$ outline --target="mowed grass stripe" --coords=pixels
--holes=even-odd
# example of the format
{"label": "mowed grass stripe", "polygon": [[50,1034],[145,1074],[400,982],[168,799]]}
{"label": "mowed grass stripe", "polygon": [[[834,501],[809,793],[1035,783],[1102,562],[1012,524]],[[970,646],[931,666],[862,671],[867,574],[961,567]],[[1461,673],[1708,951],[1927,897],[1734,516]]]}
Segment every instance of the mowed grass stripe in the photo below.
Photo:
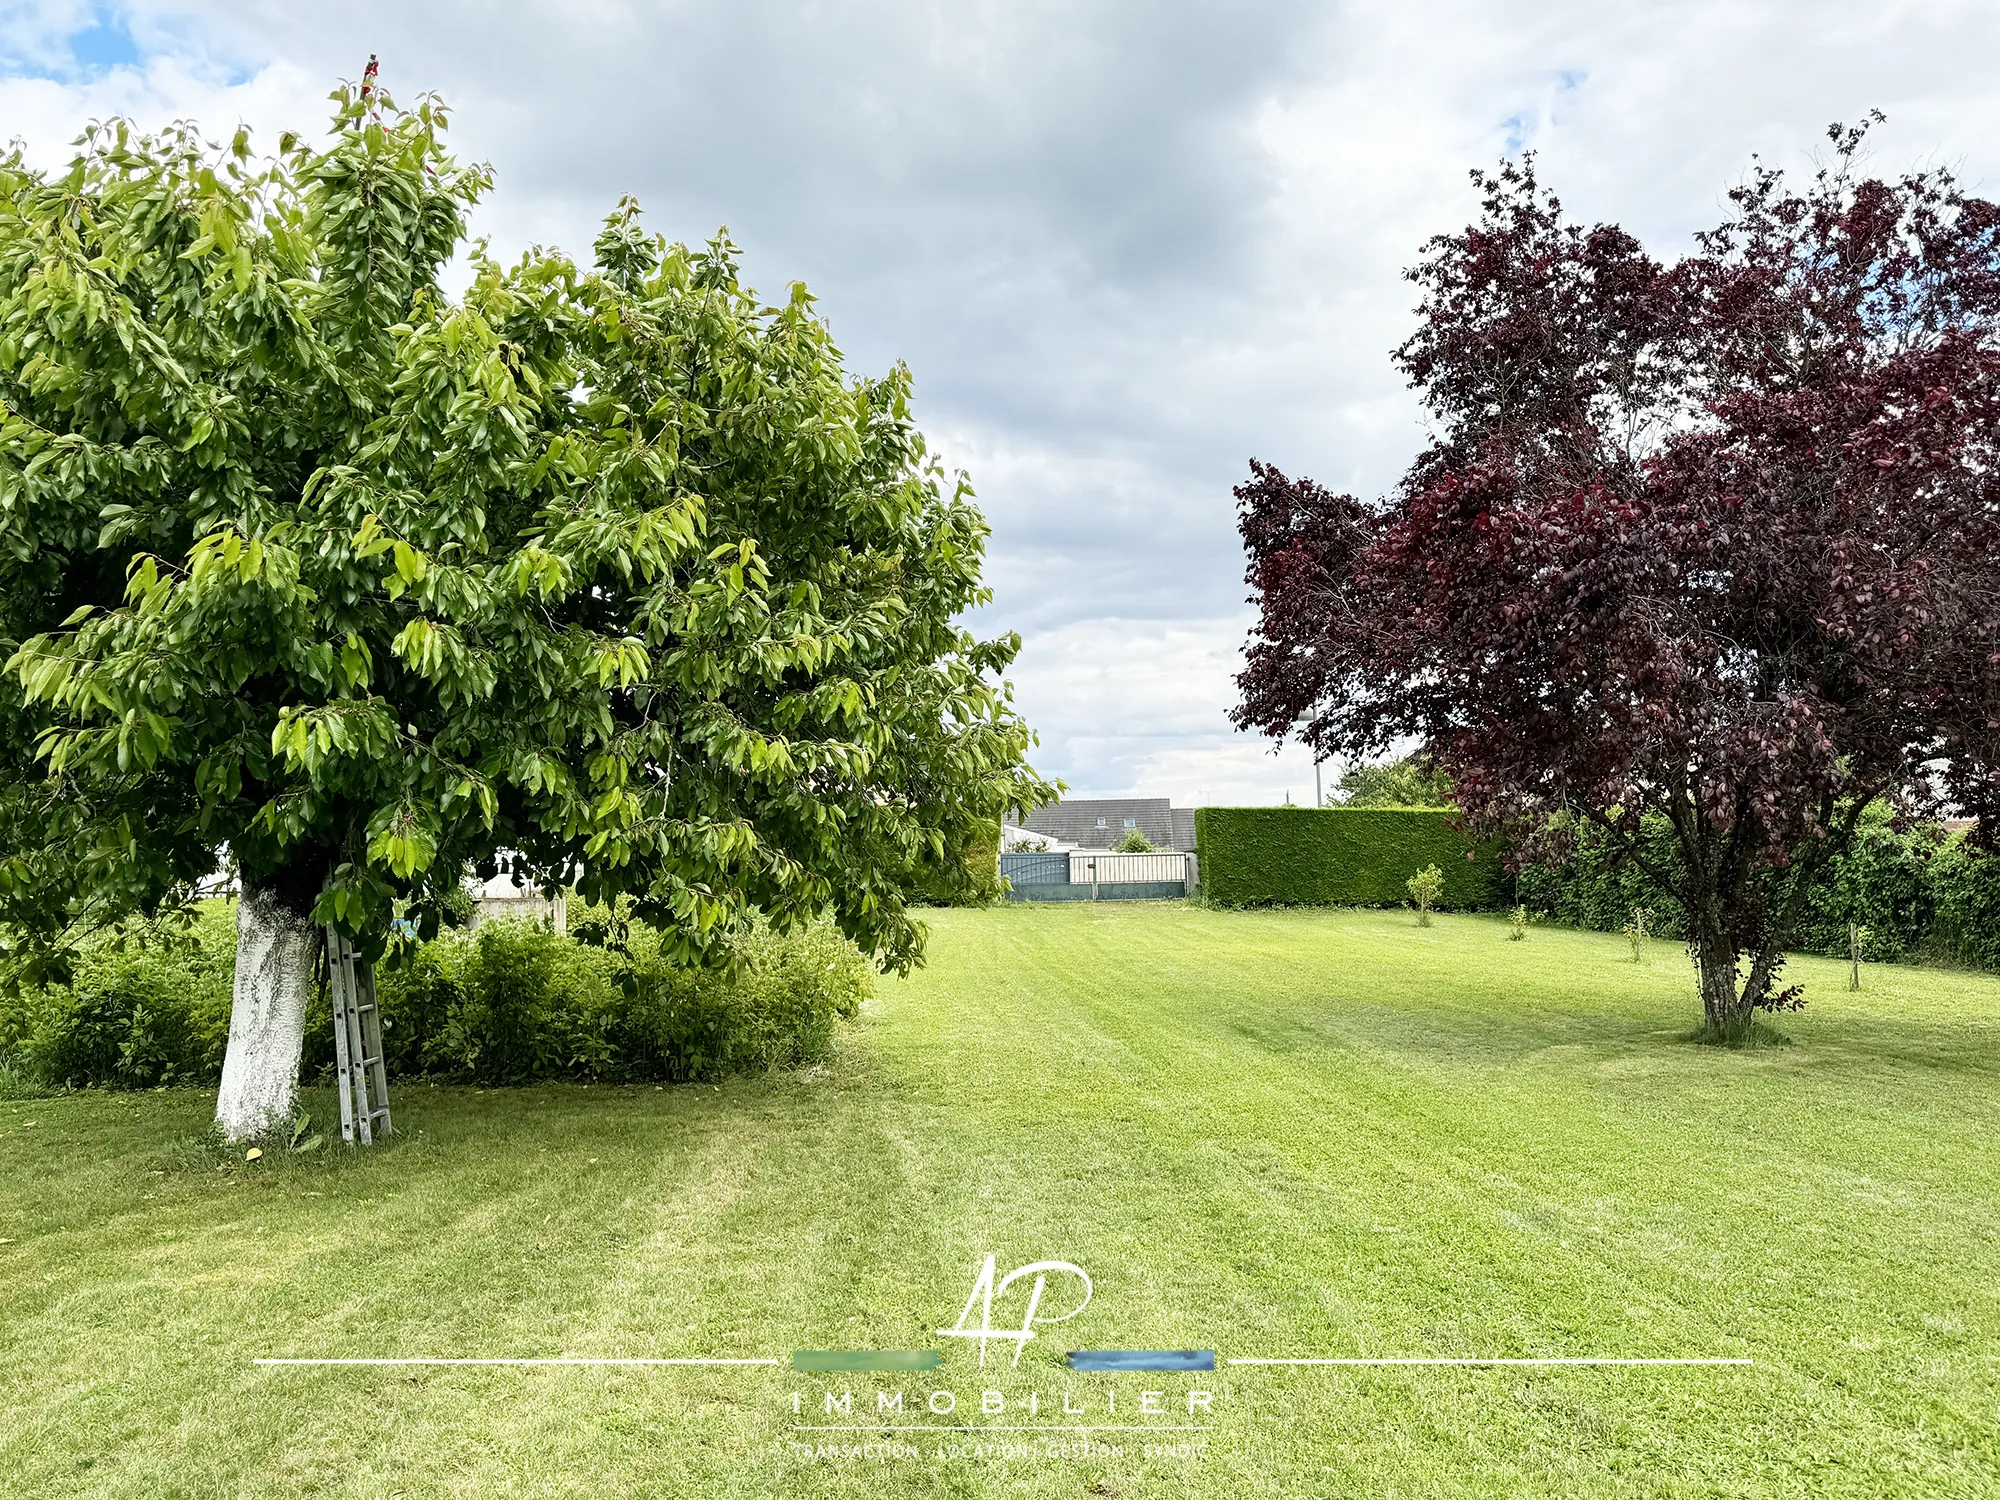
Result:
{"label": "mowed grass stripe", "polygon": [[[1798,961],[1811,1006],[1782,1022],[1796,1046],[1738,1055],[1689,1046],[1693,988],[1671,944],[1636,967],[1619,939],[1542,929],[1515,945],[1495,919],[1344,912],[1235,913],[1109,904],[936,913],[931,967],[884,987],[829,1068],[708,1088],[399,1089],[400,1140],[372,1158],[329,1156],[218,1172],[170,1146],[199,1128],[208,1102],[195,1094],[86,1095],[0,1104],[0,1238],[9,1305],[0,1333],[0,1476],[33,1494],[212,1493],[832,1494],[1321,1493],[1987,1494],[2000,1485],[1992,1412],[2000,1394],[2000,1188],[1992,1143],[2000,1112],[2000,982],[1980,976],[1874,966],[1850,996],[1843,965]],[[1062,1370],[1066,1350],[1216,1348],[1209,1459],[1045,1466],[814,1465],[789,1454],[790,1394],[850,1380],[860,1410],[880,1391],[1069,1389],[1085,1400],[1119,1378]],[[1088,1313],[981,1370],[956,1346],[938,1373],[655,1369],[253,1370],[258,1354],[747,1355],[934,1347],[989,1252],[1005,1266],[1054,1256],[1087,1266],[1098,1289]],[[1242,1368],[1228,1357],[1744,1357],[1753,1368]]]}

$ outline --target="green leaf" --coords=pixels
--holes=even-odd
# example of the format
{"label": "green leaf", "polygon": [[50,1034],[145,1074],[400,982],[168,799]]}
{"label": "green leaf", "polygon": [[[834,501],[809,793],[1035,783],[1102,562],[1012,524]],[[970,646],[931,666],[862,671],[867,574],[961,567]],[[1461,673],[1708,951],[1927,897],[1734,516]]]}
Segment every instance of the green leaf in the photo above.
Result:
{"label": "green leaf", "polygon": [[[103,130],[61,175],[11,166],[0,238],[0,345],[19,412],[0,414],[0,540],[35,573],[5,630],[22,723],[0,750],[18,807],[0,818],[0,882],[23,859],[35,875],[9,887],[8,920],[56,933],[80,910],[114,915],[156,898],[163,872],[215,868],[224,851],[318,889],[328,849],[345,851],[314,915],[372,939],[417,887],[507,850],[560,877],[657,895],[667,951],[698,962],[760,909],[782,919],[825,909],[892,969],[917,961],[923,934],[903,903],[923,860],[957,858],[1001,810],[1054,795],[1026,764],[1029,730],[988,686],[1019,646],[977,642],[955,623],[982,603],[983,520],[910,423],[909,373],[850,374],[803,287],[769,309],[742,287],[732,244],[668,245],[621,206],[590,270],[542,250],[504,267],[467,242],[466,217],[492,180],[449,156],[441,110],[405,111],[340,90],[325,141],[279,137],[281,164],[249,166],[250,136]],[[123,413],[37,428],[24,413]],[[463,294],[438,276],[463,253],[473,275]]]}

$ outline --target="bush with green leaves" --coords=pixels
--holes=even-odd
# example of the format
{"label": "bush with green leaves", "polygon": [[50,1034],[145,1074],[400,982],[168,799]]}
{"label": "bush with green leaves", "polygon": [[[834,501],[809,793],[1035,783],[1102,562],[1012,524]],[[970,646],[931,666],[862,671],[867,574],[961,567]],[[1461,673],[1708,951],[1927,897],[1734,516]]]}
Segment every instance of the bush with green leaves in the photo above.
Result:
{"label": "bush with green leaves", "polygon": [[636,954],[614,1037],[618,1054],[617,1075],[694,1081],[823,1061],[832,1051],[837,1021],[853,1019],[872,988],[873,974],[851,945],[824,922],[783,935],[766,927],[748,934],[737,946],[738,965],[725,975],[663,963],[656,955]]}
{"label": "bush with green leaves", "polygon": [[[1965,834],[1930,823],[1900,824],[1888,807],[1878,804],[1863,812],[1851,844],[1830,859],[1809,892],[1792,937],[1795,950],[1841,959],[1848,958],[1853,926],[1868,930],[1867,958],[1883,961],[1929,961],[2000,970],[2000,859],[1978,849]],[[1650,935],[1677,941],[1684,936],[1676,905],[1660,902],[1661,884],[1636,861],[1615,862],[1600,837],[1580,829],[1567,860],[1524,868],[1517,878],[1522,903],[1564,924],[1610,932],[1622,932],[1635,908],[1651,907]],[[1678,856],[1663,819],[1648,823],[1640,857],[1670,881],[1678,871]]]}
{"label": "bush with green leaves", "polygon": [[1144,831],[1135,827],[1127,832],[1112,847],[1112,852],[1125,853],[1146,853],[1153,852],[1154,846]]}
{"label": "bush with green leaves", "polygon": [[1430,926],[1430,914],[1445,892],[1445,882],[1441,869],[1434,863],[1410,876],[1405,885],[1411,904],[1417,910],[1419,925]]}
{"label": "bush with green leaves", "polygon": [[[832,1054],[838,1022],[852,1019],[874,983],[874,969],[851,941],[826,920],[783,931],[755,923],[726,943],[726,964],[691,968],[646,925],[579,903],[586,928],[618,927],[619,947],[582,942],[529,920],[496,920],[401,949],[376,971],[385,1057],[391,1077],[423,1076],[497,1086],[555,1079],[628,1082],[708,1080],[822,1061]],[[35,1084],[128,1087],[212,1084],[220,1072],[229,1016],[234,929],[229,906],[205,905],[191,931],[135,923],[84,948],[72,983],[30,989],[0,1000],[0,1065]],[[331,1020],[322,999],[307,1032],[304,1069],[308,1077],[333,1066]]]}
{"label": "bush with green leaves", "polygon": [[[854,1018],[873,984],[874,970],[851,942],[825,921],[781,931],[756,923],[729,941],[722,966],[693,967],[677,961],[658,933],[614,907],[577,904],[578,937],[557,934],[541,923],[509,919],[484,922],[471,934],[449,932],[401,953],[377,971],[385,1054],[391,1074],[503,1085],[553,1079],[625,1082],[701,1081],[822,1061],[832,1053],[838,1021]],[[307,1066],[331,1066],[331,1040],[315,1032],[309,1040]]]}
{"label": "bush with green leaves", "polygon": [[[505,919],[484,923],[463,946],[458,965],[458,991],[447,1017],[440,1058],[448,1072],[488,1085],[522,1084],[547,1077],[603,1077],[611,1056],[603,1034],[617,991],[611,976],[621,965],[604,950],[581,947],[537,922]],[[395,1020],[395,1008],[385,1004],[384,1021]]]}
{"label": "bush with green leaves", "polygon": [[228,1033],[235,937],[231,914],[225,904],[212,901],[194,910],[184,922],[133,919],[91,938],[77,951],[68,980],[0,997],[0,1058],[30,1079],[56,1086],[93,1084],[130,1088],[208,1083],[218,1076]]}
{"label": "bush with green leaves", "polygon": [[[1576,829],[1569,858],[1561,863],[1547,862],[1526,867],[1515,878],[1520,903],[1561,925],[1621,933],[1634,908],[1658,901],[1660,892],[1652,877],[1635,861],[1617,862],[1594,829],[1587,826]],[[1663,818],[1649,826],[1644,856],[1655,869],[1671,871],[1677,868],[1677,854]],[[1655,935],[1676,940],[1683,936],[1675,906],[1669,904],[1654,928]]]}
{"label": "bush with green leaves", "polygon": [[[1925,941],[1927,956],[1984,969],[2000,969],[2000,858],[1977,852],[1963,836],[1946,841],[1931,858],[1926,870],[1931,922]],[[1884,953],[1879,929],[1871,927],[1870,957],[1880,958],[1890,956]]]}

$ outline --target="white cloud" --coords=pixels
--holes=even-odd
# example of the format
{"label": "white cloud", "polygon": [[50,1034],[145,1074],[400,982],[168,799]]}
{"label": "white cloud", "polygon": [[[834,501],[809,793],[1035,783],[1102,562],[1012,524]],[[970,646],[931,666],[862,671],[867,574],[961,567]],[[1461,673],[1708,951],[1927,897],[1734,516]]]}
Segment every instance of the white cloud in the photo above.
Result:
{"label": "white cloud", "polygon": [[[1315,775],[1310,753],[1292,744],[1279,749],[1260,736],[1229,734],[1226,725],[1236,653],[1250,620],[1244,613],[1213,619],[1169,621],[1109,617],[1077,621],[1027,637],[1012,677],[1021,709],[1040,730],[1044,751],[1036,763],[1067,781],[1072,795],[1168,795],[1180,806],[1276,802],[1288,791],[1295,802],[1312,803]],[[1338,767],[1326,767],[1329,787]]]}
{"label": "white cloud", "polygon": [[274,147],[278,131],[299,122],[311,127],[321,122],[323,98],[332,80],[315,77],[288,62],[271,63],[243,81],[231,81],[199,63],[171,55],[152,57],[137,65],[116,67],[78,82],[33,76],[0,77],[0,115],[25,145],[30,162],[49,169],[69,160],[71,144],[89,122],[123,115],[152,130],[182,117],[200,122],[211,139],[227,140],[238,124],[250,124],[263,150]]}
{"label": "white cloud", "polygon": [[476,222],[505,251],[537,239],[582,251],[618,194],[636,191],[660,228],[694,239],[727,221],[760,285],[808,279],[858,367],[911,360],[922,413],[947,457],[971,468],[991,522],[996,604],[978,623],[1029,635],[1014,680],[1045,745],[1040,765],[1081,789],[1267,802],[1310,795],[1310,760],[1232,734],[1225,720],[1245,617],[1230,490],[1252,454],[1337,487],[1379,493],[1422,441],[1421,418],[1388,358],[1410,326],[1410,288],[1399,277],[1427,236],[1462,225],[1475,205],[1464,174],[1519,144],[1539,151],[1542,175],[1579,218],[1618,220],[1667,255],[1713,218],[1755,151],[1786,167],[1808,166],[1828,121],[1887,111],[1875,152],[1883,170],[1942,160],[1991,193],[2000,177],[2000,7],[1987,0],[1539,0],[1440,0],[1402,5],[1016,0],[531,5],[512,1],[282,7],[140,1],[121,8],[138,60],[80,72],[63,38],[103,9],[49,0],[7,10],[12,77],[0,78],[0,109],[44,161],[90,117],[122,110],[154,122],[191,114],[222,135],[237,123],[314,127],[333,77],[357,77],[372,48],[399,96],[435,87],[456,105],[461,150],[498,167],[499,188]]}

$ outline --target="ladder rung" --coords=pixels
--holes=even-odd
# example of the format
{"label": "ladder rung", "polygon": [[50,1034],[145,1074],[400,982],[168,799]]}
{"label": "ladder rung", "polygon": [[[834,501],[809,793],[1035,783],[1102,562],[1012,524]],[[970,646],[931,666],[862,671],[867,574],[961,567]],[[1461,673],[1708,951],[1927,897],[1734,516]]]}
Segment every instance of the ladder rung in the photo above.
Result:
{"label": "ladder rung", "polygon": [[333,1002],[343,1136],[367,1143],[392,1129],[378,1002],[367,965],[356,948],[330,927],[327,934],[329,966],[328,982]]}

